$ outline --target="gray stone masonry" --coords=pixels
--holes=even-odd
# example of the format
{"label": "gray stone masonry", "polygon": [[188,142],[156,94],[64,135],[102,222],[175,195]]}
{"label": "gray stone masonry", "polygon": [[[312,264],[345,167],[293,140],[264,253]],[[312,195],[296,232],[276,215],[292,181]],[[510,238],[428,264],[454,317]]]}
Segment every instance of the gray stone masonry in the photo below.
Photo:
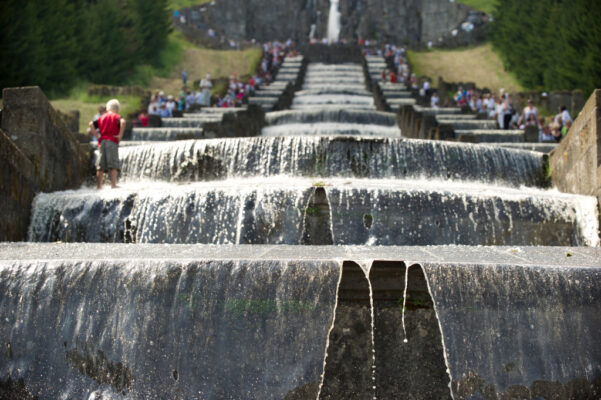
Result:
{"label": "gray stone masonry", "polygon": [[560,191],[595,196],[601,200],[601,89],[596,89],[589,99],[567,135],[560,144],[551,154],[549,163],[551,172],[552,182]]}
{"label": "gray stone masonry", "polygon": [[36,192],[48,192],[80,187],[88,171],[89,158],[82,149],[77,139],[70,131],[63,119],[51,106],[47,98],[39,87],[21,87],[3,89],[3,106],[1,127],[4,132],[0,135],[0,159],[2,159],[2,171],[0,183],[0,206],[4,212],[0,228],[0,241],[6,240],[19,241],[25,240],[32,201]]}

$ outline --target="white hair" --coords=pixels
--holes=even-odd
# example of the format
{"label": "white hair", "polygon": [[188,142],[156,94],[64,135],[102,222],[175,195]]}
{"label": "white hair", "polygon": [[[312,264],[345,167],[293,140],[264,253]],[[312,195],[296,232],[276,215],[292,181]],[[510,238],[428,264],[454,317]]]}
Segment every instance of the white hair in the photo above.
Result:
{"label": "white hair", "polygon": [[117,113],[120,111],[120,104],[118,100],[116,99],[111,99],[106,103],[106,107],[107,111],[111,111]]}

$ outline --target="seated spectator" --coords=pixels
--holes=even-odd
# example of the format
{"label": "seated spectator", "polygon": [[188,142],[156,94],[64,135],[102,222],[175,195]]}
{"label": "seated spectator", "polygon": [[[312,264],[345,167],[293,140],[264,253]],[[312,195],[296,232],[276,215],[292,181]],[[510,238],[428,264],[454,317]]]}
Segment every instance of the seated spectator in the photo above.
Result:
{"label": "seated spectator", "polygon": [[529,99],[527,105],[523,110],[519,120],[518,121],[518,126],[520,126],[520,129],[524,129],[523,126],[527,125],[527,121],[531,120],[530,119],[530,116],[533,115],[535,119],[535,121],[538,117],[538,111],[534,104],[533,100]]}
{"label": "seated spectator", "polygon": [[149,115],[158,115],[159,113],[160,105],[158,99],[159,98],[158,93],[152,97],[147,110]]}
{"label": "seated spectator", "polygon": [[185,98],[185,110],[189,110],[192,105],[196,104],[196,98],[193,94],[193,93],[189,91],[187,94]]}
{"label": "seated spectator", "polygon": [[560,142],[562,138],[561,130],[561,126],[559,124],[555,123],[554,122],[551,126],[551,134],[554,139],[556,142]]}
{"label": "seated spectator", "polygon": [[165,104],[167,109],[168,109],[170,114],[172,115],[173,114],[173,110],[177,108],[177,104],[175,101],[174,97],[171,95],[170,96],[169,94],[167,103]]}
{"label": "seated spectator", "polygon": [[439,108],[439,98],[437,93],[435,92],[434,92],[431,97],[430,102],[431,107],[436,109]]}
{"label": "seated spectator", "polygon": [[171,111],[168,109],[166,103],[164,103],[160,105],[159,116],[162,118],[167,118],[172,117]]}
{"label": "seated spectator", "polygon": [[139,114],[138,119],[141,127],[148,127],[148,113],[147,113],[143,111],[143,112]]}
{"label": "seated spectator", "polygon": [[540,117],[539,122],[539,142],[553,142],[556,140],[555,139],[551,133],[551,128],[547,125],[546,125],[544,117]]}

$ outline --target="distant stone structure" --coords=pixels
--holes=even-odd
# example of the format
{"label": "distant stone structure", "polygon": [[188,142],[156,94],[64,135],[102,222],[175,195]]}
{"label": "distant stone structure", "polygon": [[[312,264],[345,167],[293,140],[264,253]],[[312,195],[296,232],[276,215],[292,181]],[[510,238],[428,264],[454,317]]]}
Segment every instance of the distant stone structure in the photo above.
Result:
{"label": "distant stone structure", "polygon": [[0,241],[21,241],[26,239],[32,200],[36,192],[47,192],[80,187],[87,172],[88,159],[77,140],[58,112],[53,109],[40,87],[21,87],[3,89],[3,105],[0,136],[0,158],[2,162],[0,188],[0,205],[3,211],[4,217],[0,223]]}
{"label": "distant stone structure", "polygon": [[[280,0],[218,0],[210,3],[181,10],[179,15],[185,15],[184,24],[179,19],[175,24],[186,32],[207,32],[210,28],[226,39],[267,41],[290,38],[300,43],[308,42],[311,31],[311,26],[315,26],[315,38],[322,38],[327,36],[328,17],[330,4],[328,0],[292,0],[284,2]],[[405,43],[412,46],[423,46],[430,42],[436,43],[466,20],[471,9],[465,5],[447,0],[403,0],[392,2],[384,0],[355,0],[340,2],[341,24],[340,38],[350,40],[362,38],[399,43]]]}

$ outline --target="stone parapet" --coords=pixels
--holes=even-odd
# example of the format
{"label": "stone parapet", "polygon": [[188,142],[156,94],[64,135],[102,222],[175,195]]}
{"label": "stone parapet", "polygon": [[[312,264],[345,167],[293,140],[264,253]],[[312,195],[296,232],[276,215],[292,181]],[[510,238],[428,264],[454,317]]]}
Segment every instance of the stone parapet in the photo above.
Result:
{"label": "stone parapet", "polygon": [[551,175],[553,184],[561,191],[565,192],[595,196],[601,199],[601,90],[597,89],[590,97],[567,135],[556,149],[551,153],[550,162]]}
{"label": "stone parapet", "polygon": [[37,186],[33,164],[27,158],[2,130],[0,130],[0,160],[2,160],[2,168],[0,168],[0,206],[3,215],[0,221],[0,241],[20,241],[26,237],[30,216],[31,203],[34,195],[34,188]]}
{"label": "stone parapet", "polygon": [[0,190],[0,196],[4,210],[9,210],[3,219],[0,231],[0,240],[12,240],[16,241],[25,240],[32,199],[36,192],[48,192],[79,187],[83,182],[88,171],[88,156],[82,150],[77,138],[72,133],[59,113],[53,109],[42,91],[39,87],[21,87],[3,89],[3,106],[1,127],[5,133],[2,133],[0,151],[4,165]]}

